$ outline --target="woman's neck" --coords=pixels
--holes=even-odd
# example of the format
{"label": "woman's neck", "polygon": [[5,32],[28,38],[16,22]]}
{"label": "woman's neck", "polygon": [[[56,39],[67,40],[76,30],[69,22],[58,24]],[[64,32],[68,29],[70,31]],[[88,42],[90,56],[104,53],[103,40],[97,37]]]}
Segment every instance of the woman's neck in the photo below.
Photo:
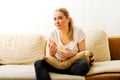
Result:
{"label": "woman's neck", "polygon": [[68,35],[69,28],[67,27],[63,28],[65,29],[60,30],[60,35],[64,36],[67,35]]}

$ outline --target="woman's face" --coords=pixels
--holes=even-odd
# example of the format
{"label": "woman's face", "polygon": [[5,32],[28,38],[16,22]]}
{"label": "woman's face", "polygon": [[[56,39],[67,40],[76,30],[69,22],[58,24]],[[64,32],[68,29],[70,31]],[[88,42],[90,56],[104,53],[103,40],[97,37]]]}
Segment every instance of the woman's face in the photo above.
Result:
{"label": "woman's face", "polygon": [[63,12],[57,11],[56,13],[55,11],[54,18],[54,23],[57,28],[57,29],[61,30],[59,29],[65,29],[63,28],[68,27],[69,20],[70,19],[66,17]]}

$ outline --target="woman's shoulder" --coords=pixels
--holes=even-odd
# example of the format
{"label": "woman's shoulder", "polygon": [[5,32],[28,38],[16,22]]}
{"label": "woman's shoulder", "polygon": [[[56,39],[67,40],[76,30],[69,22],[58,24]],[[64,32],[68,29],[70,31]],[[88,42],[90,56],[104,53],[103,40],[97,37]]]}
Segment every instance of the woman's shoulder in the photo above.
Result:
{"label": "woman's shoulder", "polygon": [[48,35],[51,40],[56,38],[58,33],[59,32],[55,29],[51,29],[53,30],[49,31]]}
{"label": "woman's shoulder", "polygon": [[58,32],[57,29],[52,29],[51,31],[50,29],[49,35],[54,35]]}
{"label": "woman's shoulder", "polygon": [[79,32],[83,31],[81,27],[77,26],[74,26],[74,32]]}
{"label": "woman's shoulder", "polygon": [[85,34],[82,28],[78,26],[74,28],[75,32],[74,30],[74,37],[76,38],[77,42],[78,42],[84,39],[85,38]]}
{"label": "woman's shoulder", "polygon": [[74,36],[78,36],[76,35],[81,36],[85,36],[85,32],[84,31],[81,27],[77,26],[78,27],[74,27]]}

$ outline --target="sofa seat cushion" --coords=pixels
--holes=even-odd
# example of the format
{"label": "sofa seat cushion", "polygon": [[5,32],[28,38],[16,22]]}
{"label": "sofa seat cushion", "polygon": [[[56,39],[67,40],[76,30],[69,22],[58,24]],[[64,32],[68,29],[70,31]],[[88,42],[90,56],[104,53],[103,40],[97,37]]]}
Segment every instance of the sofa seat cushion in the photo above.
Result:
{"label": "sofa seat cushion", "polygon": [[86,74],[89,75],[97,74],[101,73],[114,72],[119,72],[120,74],[120,60],[112,60],[114,61],[109,61],[99,62],[95,62],[88,73]]}
{"label": "sofa seat cushion", "polygon": [[54,80],[85,80],[85,76],[79,76],[73,75],[61,74],[50,72],[51,79]]}
{"label": "sofa seat cushion", "polygon": [[35,80],[35,74],[33,65],[1,65],[0,68],[0,80]]}
{"label": "sofa seat cushion", "polygon": [[[0,80],[35,80],[35,73],[34,66],[32,65],[1,65],[0,68]],[[50,72],[51,79],[54,80],[85,80],[85,77],[83,76],[76,76],[72,75],[71,77],[71,75],[54,73]]]}

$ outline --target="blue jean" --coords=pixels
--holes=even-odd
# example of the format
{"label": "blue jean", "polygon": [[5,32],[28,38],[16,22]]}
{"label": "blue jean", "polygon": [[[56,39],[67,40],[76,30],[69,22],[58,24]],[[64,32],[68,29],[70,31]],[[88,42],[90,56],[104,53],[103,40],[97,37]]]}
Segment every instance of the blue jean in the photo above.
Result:
{"label": "blue jean", "polygon": [[63,74],[76,75],[80,75],[82,76],[87,75],[85,74],[89,71],[90,67],[89,63],[87,61],[83,60],[78,60],[74,62],[72,66],[66,69],[57,69],[48,64],[45,60],[37,60],[36,62],[35,60],[34,66],[35,68],[36,80],[50,80],[50,77],[49,72],[53,72]]}

